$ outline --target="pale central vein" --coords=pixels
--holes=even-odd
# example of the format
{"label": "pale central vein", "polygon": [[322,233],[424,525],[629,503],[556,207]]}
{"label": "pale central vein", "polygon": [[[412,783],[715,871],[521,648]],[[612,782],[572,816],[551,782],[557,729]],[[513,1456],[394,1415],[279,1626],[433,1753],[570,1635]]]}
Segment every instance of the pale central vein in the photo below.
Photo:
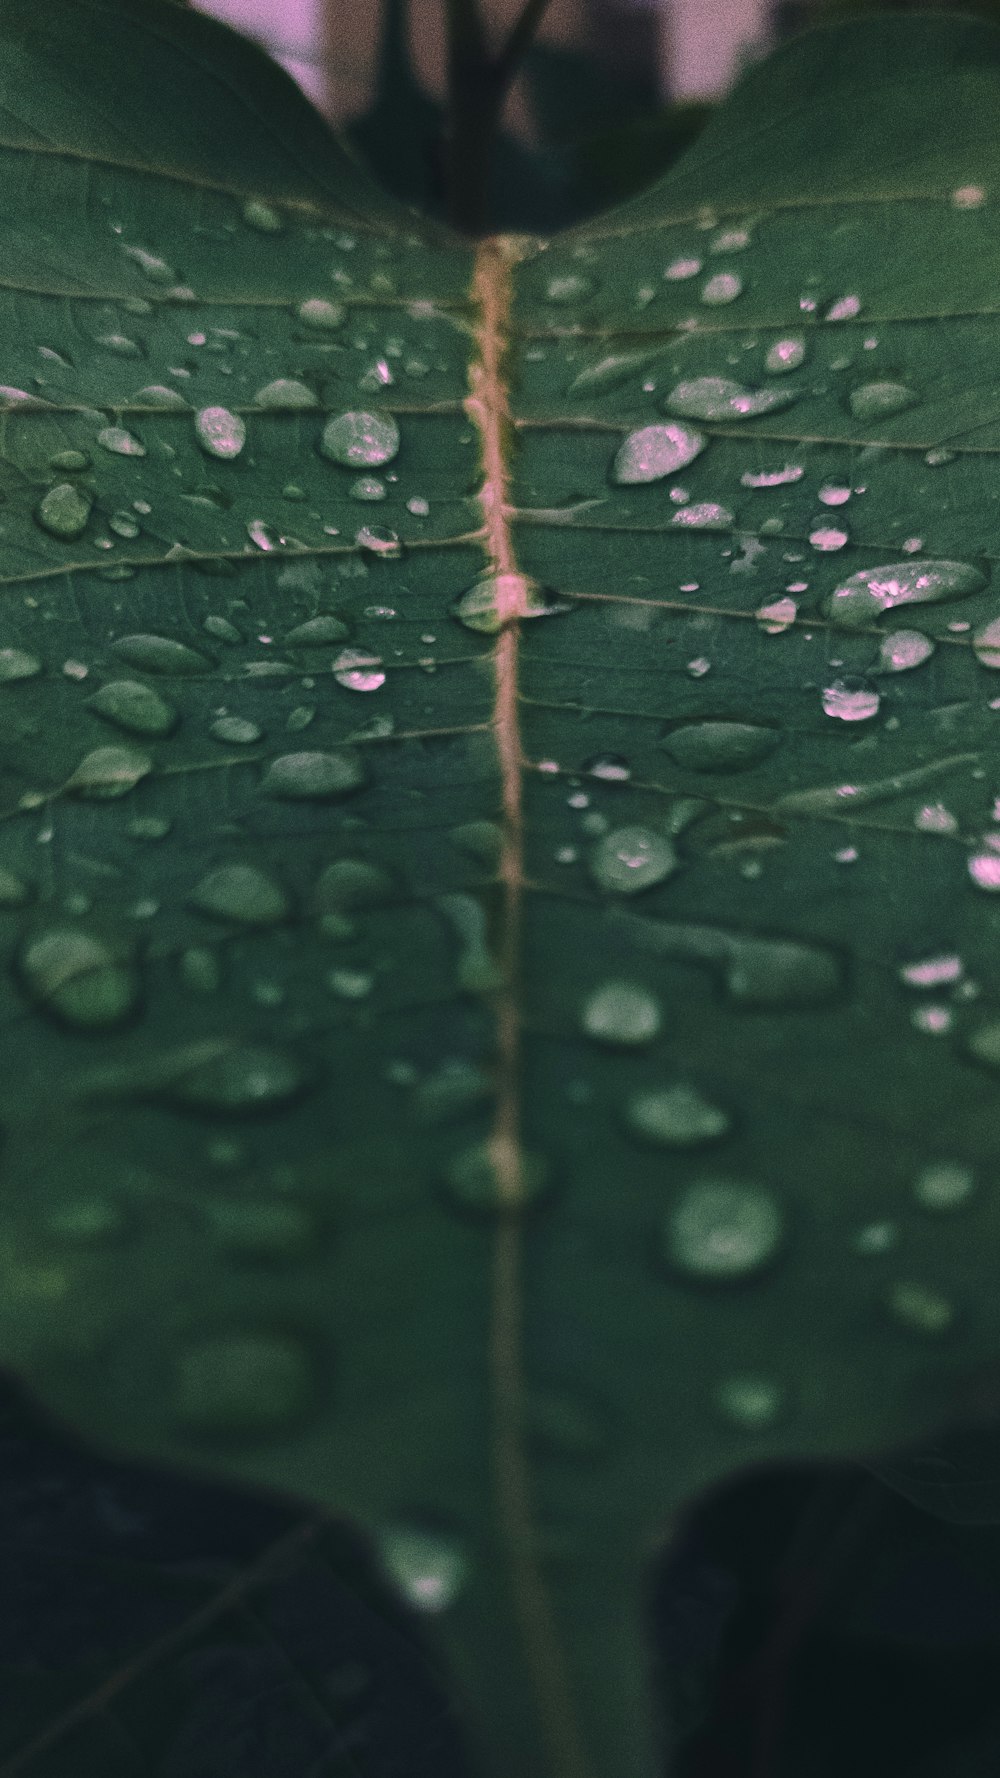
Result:
{"label": "pale central vein", "polygon": [[589,1778],[565,1663],[536,1554],[530,1480],[524,1438],[522,1260],[521,1209],[526,1195],[521,1132],[521,951],[524,875],[523,758],[520,736],[518,685],[519,620],[525,612],[527,583],[518,568],[509,522],[508,461],[511,426],[504,363],[512,300],[513,245],[502,237],[483,241],[477,249],[472,294],[476,306],[478,355],[470,368],[470,393],[464,406],[479,432],[483,476],[480,498],[499,626],[495,650],[493,723],[501,779],[503,840],[498,874],[502,899],[498,958],[503,984],[497,995],[497,1102],[489,1149],[499,1207],[494,1248],[489,1355],[493,1418],[493,1469],[499,1525],[508,1563],[514,1604],[554,1778]]}

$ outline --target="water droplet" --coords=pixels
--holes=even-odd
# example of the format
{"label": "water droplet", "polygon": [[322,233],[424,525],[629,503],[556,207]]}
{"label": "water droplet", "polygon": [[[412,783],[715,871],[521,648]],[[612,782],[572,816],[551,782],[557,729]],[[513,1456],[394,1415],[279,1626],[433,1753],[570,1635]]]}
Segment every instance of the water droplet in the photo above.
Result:
{"label": "water droplet", "polygon": [[452,614],[466,629],[485,634],[496,634],[506,622],[516,618],[533,619],[566,612],[570,606],[557,600],[544,588],[521,573],[482,575],[463,592],[451,607]]}
{"label": "water droplet", "polygon": [[823,319],[828,322],[837,322],[852,319],[858,315],[862,306],[859,295],[850,294],[834,301],[827,310]]}
{"label": "water droplet", "polygon": [[172,284],[176,282],[176,273],[170,265],[160,257],[141,248],[121,243],[121,252],[136,264],[149,281],[156,284]]}
{"label": "water droplet", "polygon": [[128,958],[116,952],[103,938],[70,927],[54,927],[29,937],[18,957],[18,970],[25,988],[42,1007],[63,1022],[81,1029],[103,1029],[121,1024],[134,1011],[139,999],[139,979]]}
{"label": "water droplet", "polygon": [[974,1175],[968,1167],[956,1162],[939,1162],[927,1165],[918,1174],[913,1187],[915,1199],[922,1208],[935,1213],[952,1211],[964,1207],[974,1191]]}
{"label": "water droplet", "polygon": [[289,900],[281,886],[271,877],[252,864],[234,862],[217,866],[205,874],[197,884],[190,898],[192,905],[207,914],[253,926],[272,925],[287,919],[290,909]]}
{"label": "water droplet", "polygon": [[351,748],[345,747],[330,752],[306,751],[279,756],[270,762],[261,781],[263,794],[282,800],[325,800],[345,795],[357,789],[366,781],[366,771],[361,755]]}
{"label": "water droplet", "polygon": [[363,476],[355,479],[351,484],[349,491],[351,498],[361,502],[378,502],[386,498],[387,492],[386,484],[379,478],[372,476]]}
{"label": "water droplet", "polygon": [[105,450],[111,454],[134,457],[146,457],[146,447],[126,428],[118,426],[109,426],[101,429],[97,434],[96,442]]}
{"label": "water droplet", "polygon": [[335,969],[329,971],[326,976],[326,983],[331,992],[338,998],[349,1000],[358,1000],[366,997],[372,990],[374,983],[372,975],[366,972],[354,970]]}
{"label": "water droplet", "polygon": [[645,1088],[634,1093],[627,1102],[624,1114],[626,1123],[631,1131],[650,1142],[671,1147],[691,1147],[719,1139],[730,1130],[731,1120],[727,1112],[712,1104],[695,1088],[682,1082],[666,1087]]}
{"label": "water droplet", "polygon": [[93,502],[90,494],[71,483],[63,482],[51,487],[42,498],[35,510],[35,517],[41,528],[51,535],[63,540],[72,540],[81,536],[86,528]]}
{"label": "water droplet", "polygon": [[654,996],[640,984],[621,980],[613,980],[604,983],[592,992],[584,1002],[581,1012],[581,1027],[586,1035],[606,1044],[632,1047],[649,1043],[658,1035],[661,1024],[660,1006]]}
{"label": "water droplet", "polygon": [[767,388],[753,391],[731,379],[719,376],[703,376],[678,383],[663,400],[663,409],[681,416],[709,421],[757,417],[788,406],[797,398],[799,390]]}
{"label": "water droplet", "polygon": [[744,472],[741,476],[741,485],[751,488],[768,488],[790,484],[799,481],[805,473],[803,466],[786,464],[781,469],[755,472],[751,471]]}
{"label": "water droplet", "polygon": [[988,848],[970,856],[967,862],[968,872],[974,884],[981,889],[990,892],[1000,891],[1000,851]]}
{"label": "water droplet", "polygon": [[653,829],[637,825],[616,828],[605,835],[591,851],[589,865],[592,876],[600,888],[622,894],[636,894],[662,881],[676,870],[678,863],[676,851],[670,840]]}
{"label": "water droplet", "polygon": [[348,648],[340,651],[333,662],[332,668],[334,676],[340,685],[355,692],[372,692],[378,690],[385,682],[386,675],[379,657],[360,649]]}
{"label": "water droplet", "polygon": [[283,411],[293,411],[319,407],[318,398],[312,389],[298,379],[277,378],[259,388],[254,396],[254,405],[266,410]]}
{"label": "water droplet", "polygon": [[797,603],[789,595],[761,605],[754,613],[759,625],[767,634],[778,634],[788,629],[794,622],[797,615]]}
{"label": "water droplet", "polygon": [[394,893],[394,884],[389,874],[380,867],[362,859],[339,859],[326,867],[320,875],[313,893],[313,908],[319,915],[334,914],[341,915],[380,906],[391,900]]}
{"label": "water droplet", "polygon": [[161,1057],[153,1078],[140,1080],[139,1089],[170,1105],[196,1113],[211,1114],[252,1115],[273,1110],[297,1098],[306,1080],[296,1056],[285,1050],[228,1037],[204,1039]]}
{"label": "water droplet", "polygon": [[671,520],[671,525],[704,530],[725,530],[730,528],[735,521],[733,513],[727,508],[715,502],[701,502],[685,506],[675,513]]}
{"label": "water droplet", "polygon": [[798,368],[804,361],[806,354],[806,345],[803,338],[796,336],[778,340],[768,350],[765,360],[765,368],[772,374],[782,374]]}
{"label": "water droplet", "polygon": [[170,733],[177,724],[178,716],[177,710],[155,690],[139,682],[126,680],[108,682],[87,699],[87,707],[106,720],[131,732],[163,737]]}
{"label": "water droplet", "polygon": [[958,825],[956,818],[941,802],[924,806],[914,815],[914,826],[921,831],[941,833],[952,833],[957,831]]}
{"label": "water droplet", "polygon": [[818,498],[821,503],[828,506],[838,506],[847,502],[851,496],[851,488],[845,485],[828,482],[822,485],[818,492]]}
{"label": "water droplet", "polygon": [[426,517],[430,514],[430,503],[424,496],[412,496],[406,502],[407,509],[413,516]]}
{"label": "water droplet", "polygon": [[849,540],[849,532],[841,527],[828,524],[819,524],[810,530],[808,540],[811,546],[818,551],[827,553],[837,551],[844,547]]}
{"label": "water droplet", "polygon": [[826,715],[848,722],[868,720],[877,714],[880,704],[880,693],[866,681],[858,677],[849,677],[835,681],[822,691],[822,707]]}
{"label": "water droplet", "polygon": [[212,665],[210,659],[191,647],[172,638],[152,634],[136,633],[121,637],[113,645],[113,651],[130,665],[147,672],[177,675],[204,672]]}
{"label": "water droplet", "polygon": [[34,655],[17,648],[10,647],[0,649],[0,684],[10,683],[36,676],[42,669],[42,662]]}
{"label": "water droplet", "polygon": [[346,311],[343,305],[323,298],[311,298],[301,303],[297,310],[298,319],[308,327],[316,330],[329,331],[338,329],[344,323]]}
{"label": "water droplet", "polygon": [[617,451],[611,467],[612,480],[621,485],[632,485],[652,482],[674,473],[691,463],[704,449],[707,443],[705,436],[691,428],[676,423],[648,425],[629,433]]}
{"label": "water droplet", "polygon": [[82,451],[70,449],[56,452],[49,459],[49,466],[53,469],[63,472],[81,472],[90,467],[91,458]]}
{"label": "water droplet", "polygon": [[886,635],[880,644],[879,669],[888,672],[898,672],[910,670],[924,663],[934,652],[935,642],[920,631],[901,629]]}
{"label": "water droplet", "polygon": [[542,1198],[551,1182],[550,1168],[544,1155],[521,1149],[515,1161],[498,1163],[495,1146],[488,1142],[479,1142],[463,1149],[448,1162],[444,1176],[444,1181],[449,1199],[460,1209],[479,1214],[517,1213],[535,1204]]}
{"label": "water droplet", "polygon": [[697,276],[702,269],[702,259],[692,256],[681,256],[673,260],[666,268],[663,273],[664,279],[668,281],[684,281]]}
{"label": "water droplet", "polygon": [[129,512],[123,509],[116,512],[108,520],[109,529],[117,536],[127,540],[133,540],[139,536],[141,528],[137,519]]}
{"label": "water droplet", "polygon": [[739,297],[743,289],[743,280],[739,275],[731,272],[720,272],[709,278],[702,287],[700,295],[703,303],[712,306],[726,305]]}
{"label": "water droplet", "polygon": [[296,626],[286,634],[283,640],[285,645],[304,646],[310,647],[335,643],[344,640],[349,633],[346,625],[342,620],[331,614],[320,614]]}
{"label": "water droplet", "polygon": [[284,224],[281,214],[270,204],[260,199],[252,198],[245,201],[242,207],[242,216],[245,223],[259,232],[270,234],[283,232]]}
{"label": "water droplet", "polygon": [[945,601],[966,596],[979,590],[986,582],[979,570],[965,563],[941,560],[916,562],[911,560],[860,571],[842,583],[825,601],[825,611],[833,622],[850,627],[871,623],[883,612],[904,604]]}
{"label": "water droplet", "polygon": [[781,1386],[771,1378],[757,1375],[740,1374],[725,1379],[714,1389],[714,1399],[717,1409],[727,1421],[748,1431],[763,1430],[771,1426],[780,1418],[785,1402],[785,1393]]}
{"label": "water droplet", "polygon": [[424,1525],[395,1523],[386,1526],[378,1532],[377,1544],[380,1561],[387,1575],[410,1605],[419,1611],[437,1613],[449,1608],[459,1596],[468,1577],[468,1558],[462,1545],[453,1535]]}
{"label": "water droplet", "polygon": [[257,723],[250,719],[234,715],[226,715],[215,719],[210,725],[209,732],[216,740],[226,744],[247,745],[255,743],[262,738],[264,731]]}
{"label": "water droplet", "polygon": [[381,466],[395,458],[400,448],[400,433],[395,419],[389,414],[376,414],[360,411],[350,411],[330,419],[324,428],[320,449],[328,459],[344,466],[358,468]]}
{"label": "water droplet", "polygon": [[100,800],[116,799],[127,794],[153,770],[153,763],[149,755],[137,749],[113,745],[95,749],[85,755],[67,780],[64,788],[85,799]]}
{"label": "water droplet", "polygon": [[758,763],[773,752],[781,739],[778,731],[764,727],[736,722],[710,721],[684,725],[672,730],[660,744],[681,767],[697,771],[727,771],[738,770]]}
{"label": "water droplet", "polygon": [[181,979],[185,988],[198,994],[212,994],[218,991],[222,978],[220,963],[215,951],[203,946],[189,946],[182,951],[178,960]]}
{"label": "water droplet", "polygon": [[915,1281],[899,1281],[892,1286],[885,1297],[886,1305],[893,1318],[908,1329],[919,1334],[939,1335],[948,1331],[955,1321],[955,1308],[943,1294],[934,1288]]}
{"label": "water droplet", "polygon": [[973,649],[977,659],[983,666],[993,669],[1000,668],[1000,618],[994,618],[978,628],[974,633],[972,639]]}
{"label": "water droplet", "polygon": [[593,756],[582,763],[581,771],[593,777],[610,782],[624,782],[630,778],[631,772],[627,761],[623,756],[612,754]]}
{"label": "water droplet", "polygon": [[953,462],[956,456],[956,452],[945,448],[935,448],[925,452],[924,461],[928,466],[937,467]]}
{"label": "water droplet", "polygon": [[317,1393],[313,1366],[302,1342],[284,1332],[234,1329],[194,1338],[179,1355],[170,1390],[170,1410],[176,1423],[189,1435],[246,1441],[270,1438],[307,1418]]}
{"label": "water droplet", "polygon": [[973,209],[981,207],[986,199],[986,192],[981,186],[969,184],[955,189],[952,193],[951,203],[958,209]]}
{"label": "water droplet", "polygon": [[670,1264],[684,1274],[710,1283],[739,1280],[759,1272],[776,1257],[785,1233],[783,1214],[775,1196],[760,1186],[728,1179],[703,1179],[687,1189],[663,1220],[664,1254]]}
{"label": "water droplet", "polygon": [[136,392],[132,400],[137,404],[143,404],[159,409],[173,411],[188,411],[189,405],[175,388],[163,385],[148,385]]}
{"label": "water droplet", "polygon": [[11,908],[23,906],[30,898],[31,891],[26,883],[7,868],[0,866],[0,907]]}
{"label": "water droplet", "polygon": [[699,656],[692,659],[685,663],[685,670],[692,678],[702,678],[711,670],[711,662],[707,657]]}
{"label": "water droplet", "polygon": [[223,406],[216,405],[203,408],[196,413],[194,421],[196,436],[203,450],[208,454],[222,460],[232,460],[240,454],[246,441],[246,427],[243,419]]}
{"label": "water droplet", "polygon": [[913,390],[905,385],[891,381],[872,381],[852,389],[848,397],[848,403],[853,416],[865,421],[881,419],[905,410],[916,404],[919,398]]}
{"label": "water droplet", "polygon": [[583,300],[594,293],[596,286],[593,279],[579,274],[566,274],[549,277],[545,289],[545,298],[551,305],[566,306]]}

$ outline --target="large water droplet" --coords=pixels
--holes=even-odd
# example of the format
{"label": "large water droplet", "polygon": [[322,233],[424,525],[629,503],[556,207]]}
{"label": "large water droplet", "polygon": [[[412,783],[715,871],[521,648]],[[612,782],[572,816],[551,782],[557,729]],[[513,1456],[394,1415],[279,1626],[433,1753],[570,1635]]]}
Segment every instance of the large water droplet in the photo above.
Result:
{"label": "large water droplet", "polygon": [[352,748],[344,747],[329,752],[307,751],[281,755],[269,763],[261,782],[261,789],[267,795],[283,800],[325,800],[345,795],[357,789],[365,782],[366,772],[361,755]]}
{"label": "large water droplet", "polygon": [[916,630],[900,629],[885,636],[881,642],[879,658],[879,669],[886,672],[898,672],[910,670],[924,663],[934,652],[935,644],[931,638]]}
{"label": "large water droplet", "polygon": [[919,399],[915,392],[905,385],[891,381],[873,381],[854,388],[847,397],[851,412],[855,417],[866,421],[884,418],[913,406]]}
{"label": "large water droplet", "polygon": [[296,311],[299,320],[312,329],[330,331],[338,329],[344,322],[346,311],[343,305],[323,298],[310,298],[301,303]]}
{"label": "large water droplet", "polygon": [[129,457],[146,457],[146,448],[137,437],[124,427],[116,426],[108,426],[98,431],[96,442],[105,450],[111,454]]}
{"label": "large water droplet", "polygon": [[649,483],[674,473],[692,462],[705,448],[707,440],[704,435],[687,426],[676,423],[648,425],[629,433],[617,451],[611,467],[612,480],[622,485]]}
{"label": "large water droplet", "polygon": [[168,1400],[175,1423],[194,1436],[247,1441],[270,1438],[307,1416],[317,1393],[312,1361],[301,1341],[284,1332],[234,1329],[194,1338],[179,1354]]}
{"label": "large water droplet", "polygon": [[35,509],[35,517],[41,528],[53,536],[63,540],[72,540],[81,536],[86,528],[93,502],[91,496],[84,490],[71,483],[62,482],[49,489]]}
{"label": "large water droplet", "polygon": [[659,1003],[649,991],[639,984],[621,980],[612,980],[602,984],[587,997],[581,1009],[581,1027],[586,1035],[600,1042],[629,1047],[644,1045],[652,1041],[660,1031],[661,1017]]}
{"label": "large water droplet", "polygon": [[190,898],[193,906],[208,914],[252,926],[273,925],[287,918],[290,908],[288,897],[275,879],[252,864],[234,862],[217,866],[205,874],[197,884]]}
{"label": "large water droplet", "polygon": [[83,757],[65,784],[65,789],[85,799],[98,800],[113,800],[128,794],[154,767],[149,755],[135,748],[112,745],[95,749]]}
{"label": "large water droplet", "polygon": [[750,390],[732,379],[719,376],[703,376],[678,383],[663,400],[664,410],[686,417],[710,421],[757,417],[788,406],[797,398],[799,390],[771,389]]}
{"label": "large water droplet", "polygon": [[861,677],[849,677],[835,681],[822,691],[822,706],[826,715],[848,722],[868,720],[877,714],[880,706],[880,693]]}
{"label": "large water droplet", "polygon": [[712,306],[726,305],[739,297],[743,289],[743,280],[738,274],[727,272],[720,272],[709,278],[702,287],[700,295],[702,303]]}
{"label": "large water droplet", "polygon": [[825,602],[825,612],[834,623],[854,628],[871,623],[884,612],[905,604],[937,602],[963,597],[981,589],[985,583],[985,575],[969,564],[945,560],[923,561],[912,560],[859,571],[840,584]]}
{"label": "large water droplet", "polygon": [[87,699],[87,707],[103,718],[128,731],[155,736],[164,736],[170,733],[177,724],[178,716],[177,710],[155,690],[137,681],[120,680],[107,683]]}
{"label": "large water droplet", "polygon": [[711,1103],[697,1089],[679,1081],[671,1086],[646,1088],[635,1092],[627,1102],[624,1115],[629,1129],[649,1142],[670,1147],[688,1148],[719,1139],[728,1132],[731,1122],[728,1113]]}
{"label": "large water droplet", "polygon": [[689,1187],[663,1221],[664,1254],[670,1264],[685,1275],[709,1282],[726,1282],[743,1279],[760,1271],[774,1259],[784,1239],[784,1218],[776,1197],[760,1186],[728,1179],[705,1179]]}
{"label": "large water droplet", "polygon": [[67,1024],[83,1029],[102,1029],[121,1024],[135,1009],[139,996],[139,979],[131,963],[113,950],[104,939],[71,927],[54,927],[31,936],[21,950],[18,961],[19,974],[27,990],[43,1008]]}
{"label": "large water droplet", "polygon": [[176,675],[205,672],[212,665],[210,659],[193,648],[172,638],[147,633],[134,633],[119,638],[113,645],[113,651],[130,665],[146,672]]}
{"label": "large water droplet", "polygon": [[348,648],[340,651],[333,661],[332,670],[335,678],[340,685],[355,692],[372,692],[377,690],[385,683],[386,675],[379,657],[357,648]]}
{"label": "large water droplet", "polygon": [[676,870],[679,862],[674,846],[667,837],[648,827],[630,825],[615,829],[605,835],[590,852],[589,867],[592,875],[600,888],[622,894],[636,894],[659,883]]}
{"label": "large water droplet", "polygon": [[485,634],[496,634],[504,623],[516,618],[539,618],[565,612],[570,608],[567,603],[558,601],[544,588],[521,573],[484,574],[462,593],[451,608],[453,616],[467,629]]}
{"label": "large water droplet", "polygon": [[687,769],[710,772],[738,770],[758,763],[772,753],[779,743],[780,735],[776,730],[744,723],[723,721],[710,721],[681,726],[671,731],[660,744],[678,764]]}
{"label": "large water droplet", "polygon": [[735,523],[734,515],[729,509],[716,502],[700,502],[681,507],[672,517],[671,522],[674,526],[706,530],[727,530]]}
{"label": "large water droplet", "polygon": [[203,450],[208,454],[222,460],[232,460],[240,454],[246,441],[246,427],[243,419],[223,406],[216,405],[203,408],[196,413],[194,421],[196,436]]}
{"label": "large water droplet", "polygon": [[374,414],[362,411],[349,411],[330,419],[324,428],[320,448],[324,456],[339,464],[353,468],[376,467],[393,460],[400,449],[400,432],[395,420],[389,413]]}

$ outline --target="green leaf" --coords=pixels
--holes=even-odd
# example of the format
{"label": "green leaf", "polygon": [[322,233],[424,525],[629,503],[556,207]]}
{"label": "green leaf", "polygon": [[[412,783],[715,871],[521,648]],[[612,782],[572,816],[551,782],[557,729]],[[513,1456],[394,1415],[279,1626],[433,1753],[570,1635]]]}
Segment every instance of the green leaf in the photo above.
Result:
{"label": "green leaf", "polygon": [[4,1176],[0,1356],[43,1404],[97,1449],[303,1498],[356,1520],[447,1664],[487,1778],[650,1778],[657,1762],[644,1633],[648,1561],[685,1502],[740,1467],[787,1458],[880,1458],[978,1412],[1000,1347],[996,1198],[999,1038],[994,801],[996,334],[999,37],[968,20],[886,18],[805,38],[749,77],[668,179],[614,214],[551,242],[461,243],[383,196],[280,73],[221,26],[167,5],[10,0],[2,12],[5,362],[0,761]]}

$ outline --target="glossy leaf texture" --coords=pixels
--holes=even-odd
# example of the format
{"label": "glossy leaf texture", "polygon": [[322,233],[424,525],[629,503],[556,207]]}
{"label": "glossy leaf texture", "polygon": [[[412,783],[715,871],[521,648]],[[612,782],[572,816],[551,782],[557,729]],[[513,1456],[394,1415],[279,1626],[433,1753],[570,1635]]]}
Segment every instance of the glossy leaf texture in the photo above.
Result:
{"label": "glossy leaf texture", "polygon": [[875,1459],[985,1408],[997,1362],[998,906],[997,324],[1000,37],[971,21],[888,18],[807,37],[748,78],[671,176],[620,211],[556,239],[463,244],[383,198],[276,69],[213,22],[166,6],[17,0],[3,8],[3,325],[0,859],[4,1129],[0,1356],[45,1405],[98,1449],[317,1501],[358,1522],[449,1666],[484,1778],[651,1778],[659,1755],[644,1633],[647,1563],[684,1502],[743,1466],[783,1457]]}

